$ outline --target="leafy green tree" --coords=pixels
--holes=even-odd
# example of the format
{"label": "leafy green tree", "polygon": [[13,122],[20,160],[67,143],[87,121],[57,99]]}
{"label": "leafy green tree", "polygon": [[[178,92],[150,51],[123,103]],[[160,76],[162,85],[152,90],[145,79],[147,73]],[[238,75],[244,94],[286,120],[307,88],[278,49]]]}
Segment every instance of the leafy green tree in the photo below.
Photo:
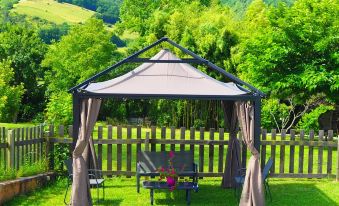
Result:
{"label": "leafy green tree", "polygon": [[73,115],[72,106],[72,96],[65,91],[55,91],[57,92],[51,94],[49,98],[49,102],[47,103],[46,112],[46,121],[50,123],[52,123],[56,125],[62,125],[60,124],[67,125],[72,124]]}
{"label": "leafy green tree", "polygon": [[300,102],[304,101],[319,93],[324,93],[330,101],[339,102],[337,94],[339,91],[338,49],[339,41],[337,37],[338,26],[338,5],[333,1],[328,0],[320,1],[308,1],[302,0],[297,2],[290,8],[282,4],[276,8],[271,8],[268,14],[269,25],[256,33],[256,37],[245,39],[240,46],[241,57],[238,69],[244,79],[250,82],[264,91],[270,96],[281,99],[285,99],[294,95],[296,100]]}
{"label": "leafy green tree", "polygon": [[113,24],[116,23],[119,19],[119,13],[120,7],[122,3],[122,0],[117,0],[113,1],[109,0],[98,0],[96,4],[97,8],[96,11],[100,14],[102,18],[105,22]]}
{"label": "leafy green tree", "polygon": [[[70,88],[78,84],[112,64],[113,60],[117,59],[119,55],[116,50],[116,46],[111,41],[111,33],[106,30],[104,26],[103,21],[95,19],[90,19],[83,25],[77,25],[71,29],[68,35],[62,37],[60,41],[51,45],[42,64],[44,66],[51,69],[46,72],[46,80],[48,83],[48,89],[46,94],[50,101],[47,106],[47,115],[49,120],[53,120],[58,114],[58,108],[65,107],[61,104],[67,104],[67,108],[70,107],[70,102],[63,102],[62,99],[69,99],[71,95],[66,93]],[[64,115],[65,118],[60,120],[69,123],[69,119]]]}
{"label": "leafy green tree", "polygon": [[39,35],[40,37],[46,44],[50,44],[54,41],[58,41],[60,40],[62,36],[66,35],[69,30],[70,26],[66,23],[60,24],[62,25],[51,24],[45,23],[44,25],[39,27]]}
{"label": "leafy green tree", "polygon": [[120,24],[121,27],[125,29],[130,29],[133,31],[139,32],[142,36],[145,33],[147,25],[146,24],[147,19],[148,19],[159,5],[159,1],[147,0],[143,1],[135,0],[124,0],[120,8],[120,18],[123,23],[124,24]]}
{"label": "leafy green tree", "polygon": [[0,62],[0,121],[5,122],[16,122],[18,112],[20,107],[21,99],[23,95],[24,91],[23,84],[12,86],[11,83],[14,79],[14,73],[12,68],[10,67],[11,63],[8,61],[2,61],[4,62]]}
{"label": "leafy green tree", "polygon": [[[274,124],[279,128],[291,128],[301,119],[300,125],[306,128],[306,119],[314,121],[321,114],[317,108],[322,108],[323,102],[318,102],[318,96],[324,96],[323,100],[338,104],[339,98],[335,95],[339,92],[338,47],[339,43],[337,38],[338,24],[338,4],[333,1],[308,1],[303,0],[295,2],[293,6],[289,7],[284,4],[279,4],[276,8],[267,6],[261,1],[255,1],[249,6],[243,22],[241,41],[238,47],[236,58],[238,71],[243,79],[251,83],[263,91],[268,95],[269,100],[264,102],[263,113],[263,123]],[[315,123],[309,124],[316,127]]]}
{"label": "leafy green tree", "polygon": [[36,30],[30,28],[24,25],[18,25],[4,24],[0,36],[0,59],[5,60],[10,62],[10,67],[13,68],[14,78],[11,82],[12,85],[19,85],[23,84],[25,91],[22,100],[22,106],[18,115],[20,121],[29,120],[35,115],[43,110],[44,106],[43,98],[45,89],[43,80],[44,72],[40,66],[42,60],[47,49],[46,45],[41,40]]}
{"label": "leafy green tree", "polygon": [[88,9],[91,10],[95,11],[96,9],[96,4],[97,0],[56,0],[59,2],[64,2],[80,6]]}
{"label": "leafy green tree", "polygon": [[322,104],[323,105],[320,105],[308,113],[304,115],[298,123],[297,126],[297,128],[306,130],[308,131],[312,129],[315,130],[319,130],[319,122],[318,120],[321,114],[323,114],[330,110],[334,110],[334,107],[330,105],[326,105]]}

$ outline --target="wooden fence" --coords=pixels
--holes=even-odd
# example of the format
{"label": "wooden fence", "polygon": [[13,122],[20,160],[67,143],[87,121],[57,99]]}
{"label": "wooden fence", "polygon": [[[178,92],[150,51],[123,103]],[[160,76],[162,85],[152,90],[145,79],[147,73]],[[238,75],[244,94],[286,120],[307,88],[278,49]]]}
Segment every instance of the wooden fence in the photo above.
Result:
{"label": "wooden fence", "polygon": [[34,126],[36,127],[24,128],[8,129],[0,126],[0,164],[1,168],[14,168],[18,170],[22,165],[26,164],[30,164],[37,161],[44,160],[45,158],[45,154],[43,132],[43,126]]}
{"label": "wooden fence", "polygon": [[[192,128],[188,130],[185,128],[159,128],[153,127],[146,129],[139,126],[115,127],[109,125],[104,127],[100,126],[96,128],[93,134],[98,160],[99,168],[103,170],[106,175],[124,175],[129,177],[134,175],[138,152],[143,150],[158,151],[169,151],[190,150],[194,152],[195,160],[199,166],[199,175],[203,177],[210,177],[221,176],[223,173],[228,142],[228,133],[224,133],[224,129],[211,129],[207,131],[203,128],[198,129]],[[334,140],[333,130],[326,131],[320,130],[316,135],[313,130],[307,134],[303,131],[297,132],[292,129],[288,135],[284,129],[279,135],[275,130],[268,132],[264,129],[262,130],[261,153],[261,166],[263,167],[268,158],[272,157],[274,161],[274,165],[271,171],[273,176],[278,177],[313,178],[336,177],[339,181],[339,160],[338,141]],[[67,144],[70,148],[72,141],[71,137],[72,131],[72,127],[65,128],[64,126],[55,127],[51,125],[44,132],[41,126],[27,129],[16,129],[9,132],[5,129],[0,129],[1,134],[0,137],[0,161],[5,161],[5,164],[18,169],[23,162],[25,154],[32,153],[34,157],[33,161],[40,159],[48,155],[50,168],[54,169],[54,152],[55,144]],[[250,156],[245,145],[242,145],[242,151],[239,157],[244,165],[246,165],[246,161]],[[42,134],[46,134],[44,138]]]}
{"label": "wooden fence", "polygon": [[[135,167],[137,159],[137,152],[149,148],[150,151],[189,150],[194,151],[195,161],[198,163],[200,176],[221,176],[223,173],[228,141],[228,133],[224,133],[224,129],[211,129],[207,132],[203,127],[198,130],[191,128],[187,131],[186,128],[174,129],[176,128],[160,128],[152,127],[148,129],[144,129],[137,127],[128,126],[124,128],[120,126],[116,127],[109,126],[105,127],[99,126],[94,133],[94,144],[96,145],[99,168],[103,170],[106,175],[122,175],[131,176],[135,174]],[[261,163],[263,167],[268,158],[272,157],[274,161],[274,165],[271,170],[272,176],[279,177],[312,178],[335,177],[339,178],[338,142],[333,140],[333,130],[326,131],[320,130],[317,135],[311,130],[308,135],[303,130],[296,134],[295,130],[291,130],[289,135],[284,129],[279,135],[274,129],[269,133],[264,129],[262,130],[261,153]],[[69,138],[59,138],[51,136],[49,140],[50,144],[59,143],[64,143],[69,144],[73,141]],[[245,145],[242,145],[242,154],[240,157],[243,165],[246,165],[246,161],[250,156]],[[57,131],[63,131],[62,127]],[[71,131],[71,127],[67,130]],[[64,137],[64,133],[60,135]]]}

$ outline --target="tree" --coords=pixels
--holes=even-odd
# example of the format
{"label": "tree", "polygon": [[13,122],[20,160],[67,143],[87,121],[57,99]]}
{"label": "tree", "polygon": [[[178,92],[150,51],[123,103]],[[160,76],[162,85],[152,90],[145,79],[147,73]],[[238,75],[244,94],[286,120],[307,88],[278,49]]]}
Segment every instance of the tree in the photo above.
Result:
{"label": "tree", "polygon": [[12,86],[11,83],[14,79],[14,73],[12,68],[10,67],[11,63],[8,61],[2,61],[4,62],[0,62],[0,121],[3,122],[16,122],[18,112],[19,112],[20,105],[22,96],[24,92],[23,84]]}
{"label": "tree", "polygon": [[18,115],[19,120],[23,121],[25,120],[29,120],[34,117],[37,113],[42,111],[44,107],[44,103],[43,98],[45,89],[43,80],[44,72],[41,68],[40,65],[47,48],[40,38],[36,30],[30,28],[24,25],[18,25],[4,24],[2,30],[4,31],[0,33],[0,59],[10,62],[10,67],[13,68],[14,77],[10,84],[14,86],[23,84],[25,91],[22,100],[22,107]]}
{"label": "tree", "polygon": [[[328,102],[339,104],[339,97],[336,95],[339,91],[338,49],[339,41],[337,37],[339,12],[337,12],[339,8],[335,1],[326,0],[322,1],[311,0],[311,1],[302,0],[296,2],[291,8],[283,4],[279,4],[276,8],[265,6],[262,2],[258,1],[252,2],[257,6],[250,6],[247,12],[243,25],[244,31],[242,36],[242,40],[238,47],[237,70],[241,74],[241,78],[251,83],[266,93],[271,101],[280,103],[279,107],[287,112],[277,112],[273,122],[278,122],[280,121],[282,128],[290,128],[295,125],[302,115],[319,105],[322,105]],[[318,103],[316,97],[320,95],[324,96],[325,102]],[[267,111],[275,111],[275,104],[268,104]],[[311,109],[308,105],[312,105]]]}
{"label": "tree", "polygon": [[62,36],[66,35],[69,30],[70,26],[66,23],[64,23],[60,25],[55,24],[51,24],[45,23],[44,25],[39,27],[39,35],[42,40],[47,44],[51,44],[54,41],[58,41],[60,40]]}
{"label": "tree", "polygon": [[122,0],[117,0],[113,1],[109,0],[98,0],[96,6],[97,4],[97,8],[96,11],[101,14],[102,18],[105,22],[113,24],[117,22],[119,19],[119,13],[120,7],[122,3]]}
{"label": "tree", "polygon": [[[58,114],[53,114],[53,112],[59,112],[53,108],[61,108],[63,105],[56,105],[58,101],[61,104],[70,104],[70,102],[62,102],[63,98],[67,99],[71,95],[65,93],[72,87],[78,84],[112,64],[113,60],[117,59],[119,55],[116,50],[116,46],[111,41],[111,33],[106,30],[104,26],[103,21],[95,19],[90,19],[83,25],[77,25],[71,29],[68,35],[62,37],[60,41],[52,44],[47,53],[42,65],[51,69],[46,72],[46,80],[48,83],[48,88],[46,95],[49,99],[50,102],[47,106],[47,111],[48,119],[54,119],[52,118]],[[69,119],[62,119],[68,123]]]}
{"label": "tree", "polygon": [[290,8],[282,4],[276,8],[271,8],[268,14],[269,25],[260,31],[252,38],[245,39],[240,46],[241,58],[238,66],[238,70],[243,78],[261,89],[270,96],[285,100],[295,94],[296,103],[302,102],[319,93],[324,93],[329,101],[339,102],[339,97],[336,95],[339,91],[338,49],[339,41],[337,37],[338,13],[338,5],[333,1],[328,0],[320,1],[308,1],[302,0],[297,2]]}

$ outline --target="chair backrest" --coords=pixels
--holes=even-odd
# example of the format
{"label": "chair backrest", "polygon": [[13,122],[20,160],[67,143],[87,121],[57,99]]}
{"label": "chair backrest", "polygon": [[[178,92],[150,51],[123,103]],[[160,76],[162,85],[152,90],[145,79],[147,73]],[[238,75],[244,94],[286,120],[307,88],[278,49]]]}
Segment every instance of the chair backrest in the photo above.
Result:
{"label": "chair backrest", "polygon": [[69,175],[72,175],[73,173],[73,168],[72,163],[73,165],[73,159],[66,159],[68,160],[64,160],[64,164],[65,164]]}
{"label": "chair backrest", "polygon": [[[161,151],[163,152],[157,152],[141,151],[138,155],[138,160],[141,168],[140,169],[144,172],[156,172],[158,168],[162,167],[167,168],[168,168],[169,155],[169,152]],[[193,165],[194,161],[194,157],[192,152],[190,151],[175,151],[174,154],[173,163],[173,167],[178,171],[193,171],[194,169]]]}
{"label": "chair backrest", "polygon": [[273,160],[274,159],[270,158],[269,159],[265,165],[265,166],[262,173],[263,180],[267,180],[266,179],[268,176],[270,170],[273,164]]}

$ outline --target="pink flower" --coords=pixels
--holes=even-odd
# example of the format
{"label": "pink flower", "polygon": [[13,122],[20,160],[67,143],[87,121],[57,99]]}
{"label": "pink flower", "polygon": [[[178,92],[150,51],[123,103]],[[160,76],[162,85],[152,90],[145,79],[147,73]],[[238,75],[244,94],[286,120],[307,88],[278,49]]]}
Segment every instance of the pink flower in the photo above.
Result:
{"label": "pink flower", "polygon": [[173,187],[175,184],[175,179],[171,177],[167,177],[166,180],[167,184],[171,187]]}
{"label": "pink flower", "polygon": [[174,152],[172,151],[169,152],[169,157],[172,158],[174,157]]}
{"label": "pink flower", "polygon": [[175,170],[173,169],[172,168],[171,174],[175,174]]}
{"label": "pink flower", "polygon": [[164,167],[161,167],[160,171],[163,172],[165,171]]}

